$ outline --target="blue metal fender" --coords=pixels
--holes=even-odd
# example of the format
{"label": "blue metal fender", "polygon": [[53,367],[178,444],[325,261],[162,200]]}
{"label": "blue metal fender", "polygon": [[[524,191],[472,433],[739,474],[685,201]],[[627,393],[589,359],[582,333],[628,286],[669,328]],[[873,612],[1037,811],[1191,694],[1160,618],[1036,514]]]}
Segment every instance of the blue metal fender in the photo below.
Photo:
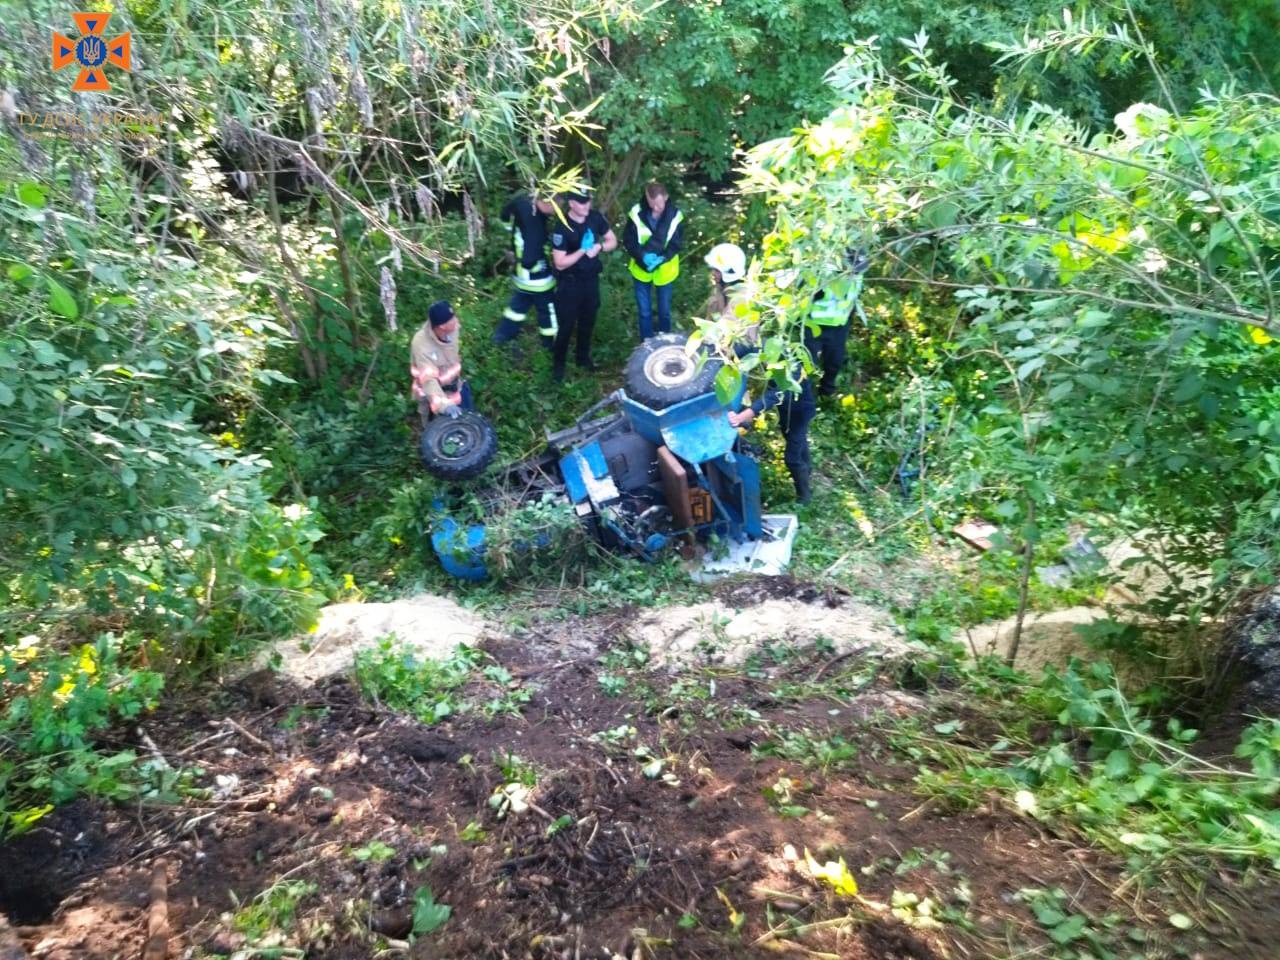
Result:
{"label": "blue metal fender", "polygon": [[484,562],[485,548],[485,527],[477,523],[462,527],[452,518],[444,517],[434,523],[431,535],[432,546],[446,572],[460,579],[478,581],[488,578],[488,571]]}

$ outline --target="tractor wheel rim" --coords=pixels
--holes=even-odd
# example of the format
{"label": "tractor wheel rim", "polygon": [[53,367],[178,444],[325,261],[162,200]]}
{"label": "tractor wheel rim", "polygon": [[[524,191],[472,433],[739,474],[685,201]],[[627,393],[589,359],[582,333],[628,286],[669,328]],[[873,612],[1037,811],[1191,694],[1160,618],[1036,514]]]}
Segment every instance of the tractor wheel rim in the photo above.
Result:
{"label": "tractor wheel rim", "polygon": [[668,388],[682,385],[692,379],[696,371],[695,361],[686,354],[683,344],[660,347],[645,359],[644,372],[646,379],[658,386]]}
{"label": "tractor wheel rim", "polygon": [[468,428],[456,426],[443,432],[438,444],[438,449],[443,456],[452,459],[456,459],[466,454],[473,444],[471,432]]}

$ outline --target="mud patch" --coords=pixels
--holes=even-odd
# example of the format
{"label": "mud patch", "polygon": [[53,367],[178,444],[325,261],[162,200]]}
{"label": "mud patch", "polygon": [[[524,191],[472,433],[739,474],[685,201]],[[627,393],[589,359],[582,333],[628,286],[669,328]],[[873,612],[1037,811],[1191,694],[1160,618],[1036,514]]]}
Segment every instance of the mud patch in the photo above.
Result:
{"label": "mud patch", "polygon": [[49,920],[75,886],[81,876],[111,861],[114,855],[113,845],[103,809],[87,800],[77,800],[44,817],[32,831],[0,845],[0,911],[15,925],[38,924]]}

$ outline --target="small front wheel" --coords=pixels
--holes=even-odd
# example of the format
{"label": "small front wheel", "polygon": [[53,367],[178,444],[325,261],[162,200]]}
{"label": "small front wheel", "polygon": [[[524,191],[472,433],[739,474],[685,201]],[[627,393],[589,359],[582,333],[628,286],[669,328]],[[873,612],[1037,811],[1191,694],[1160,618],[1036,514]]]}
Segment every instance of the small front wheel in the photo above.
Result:
{"label": "small front wheel", "polygon": [[465,411],[455,418],[437,416],[428,423],[420,438],[420,451],[423,463],[428,472],[442,480],[453,481],[469,479],[481,474],[495,458],[498,448],[496,430],[485,417],[473,411]]}

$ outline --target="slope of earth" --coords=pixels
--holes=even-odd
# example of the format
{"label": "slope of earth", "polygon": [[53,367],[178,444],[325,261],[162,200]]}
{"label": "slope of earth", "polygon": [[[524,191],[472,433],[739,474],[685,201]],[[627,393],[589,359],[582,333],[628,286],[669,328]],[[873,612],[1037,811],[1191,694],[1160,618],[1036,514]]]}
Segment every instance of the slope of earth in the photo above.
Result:
{"label": "slope of earth", "polygon": [[[521,636],[489,639],[444,719],[427,726],[366,699],[349,676],[336,675],[304,689],[264,671],[202,701],[170,706],[121,739],[175,767],[196,768],[207,790],[177,807],[116,808],[80,802],[58,810],[27,835],[0,849],[0,911],[9,915],[31,956],[59,960],[153,957],[226,958],[528,958],[544,960],[803,956],[885,960],[1013,956],[1262,958],[1267,948],[1261,932],[1218,930],[1213,937],[1172,930],[1161,893],[1125,883],[1118,861],[1046,829],[998,800],[962,812],[920,800],[897,726],[932,709],[908,652],[881,657],[855,644],[839,653],[827,642],[768,644],[736,665],[653,667],[643,646],[624,640],[634,613],[619,612],[538,626]],[[1086,919],[1073,946],[1046,937],[1046,910]]]}

